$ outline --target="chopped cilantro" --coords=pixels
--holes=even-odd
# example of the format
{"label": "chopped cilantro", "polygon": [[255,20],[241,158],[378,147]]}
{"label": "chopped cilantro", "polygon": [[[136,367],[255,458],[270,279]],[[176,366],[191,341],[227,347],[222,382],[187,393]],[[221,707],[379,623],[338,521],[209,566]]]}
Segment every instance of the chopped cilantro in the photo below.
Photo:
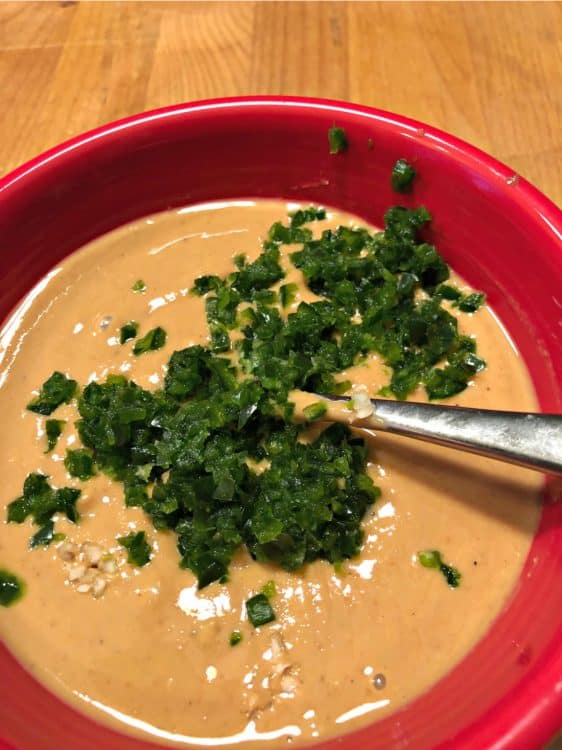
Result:
{"label": "chopped cilantro", "polygon": [[49,453],[54,449],[66,423],[64,420],[48,419],[45,425],[45,431],[47,439],[47,448],[45,453]]}
{"label": "chopped cilantro", "polygon": [[6,570],[0,568],[0,606],[8,607],[16,603],[22,597],[25,592],[26,587],[23,581],[13,574]]}
{"label": "chopped cilantro", "polygon": [[138,532],[132,532],[126,536],[117,538],[118,543],[127,550],[129,563],[139,567],[145,566],[151,560],[151,548],[149,544],[146,540],[146,536],[143,530]]}
{"label": "chopped cilantro", "polygon": [[120,328],[120,343],[123,344],[129,340],[136,338],[138,333],[139,325],[136,321],[130,321]]}
{"label": "chopped cilantro", "polygon": [[276,619],[275,614],[266,595],[262,593],[258,593],[246,601],[246,609],[250,623],[255,627],[259,627],[275,620]]}
{"label": "chopped cilantro", "polygon": [[74,450],[67,450],[66,456],[64,462],[65,467],[70,475],[70,476],[78,478],[83,481],[90,479],[95,473],[94,462],[90,451],[86,449],[78,449]]}
{"label": "chopped cilantro", "polygon": [[146,352],[160,349],[165,345],[167,336],[165,331],[162,327],[157,327],[152,329],[140,339],[137,340],[133,348],[133,354],[137,356]]}
{"label": "chopped cilantro", "polygon": [[304,417],[309,421],[312,421],[320,419],[327,414],[327,407],[326,403],[322,402],[316,402],[304,407],[303,412]]}
{"label": "chopped cilantro", "polygon": [[314,206],[310,206],[305,209],[299,209],[289,215],[291,228],[296,228],[312,221],[317,221],[326,219],[326,209]]}
{"label": "chopped cilantro", "polygon": [[346,151],[348,147],[348,141],[344,128],[333,126],[328,131],[328,138],[330,154],[337,154]]}
{"label": "chopped cilantro", "polygon": [[145,283],[142,279],[138,279],[132,286],[132,291],[138,293],[142,293],[146,291],[147,287]]}
{"label": "chopped cilantro", "polygon": [[27,410],[43,415],[48,416],[59,406],[63,403],[68,403],[74,395],[77,387],[77,381],[68,378],[61,372],[55,371],[42,385],[38,395],[27,404]]}
{"label": "chopped cilantro", "polygon": [[394,191],[403,193],[408,192],[412,189],[413,181],[416,175],[416,170],[404,159],[398,159],[393,168],[391,176],[391,186]]}
{"label": "chopped cilantro", "polygon": [[241,632],[239,631],[233,631],[230,635],[229,642],[232,647],[236,646],[237,645],[243,640],[243,636]]}
{"label": "chopped cilantro", "polygon": [[418,558],[421,565],[427,568],[432,568],[439,569],[443,575],[447,583],[450,587],[455,588],[460,585],[461,573],[455,568],[447,564],[443,563],[441,553],[436,550],[426,550],[418,553]]}

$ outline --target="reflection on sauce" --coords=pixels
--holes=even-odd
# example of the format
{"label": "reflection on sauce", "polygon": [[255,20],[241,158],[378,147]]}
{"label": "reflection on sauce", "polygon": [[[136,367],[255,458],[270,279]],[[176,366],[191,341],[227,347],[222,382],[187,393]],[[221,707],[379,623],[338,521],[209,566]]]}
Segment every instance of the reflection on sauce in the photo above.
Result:
{"label": "reflection on sauce", "polygon": [[[368,433],[370,472],[384,493],[366,520],[363,554],[339,571],[320,561],[295,574],[255,563],[242,551],[236,556],[227,586],[215,583],[199,592],[191,572],[179,569],[174,536],[154,530],[139,508],[124,508],[122,488],[100,474],[84,486],[79,505],[82,521],[77,527],[61,519],[56,525],[75,546],[93,541],[116,556],[120,566],[100,599],[77,592],[55,547],[28,552],[30,527],[0,524],[0,561],[28,581],[28,594],[15,608],[0,612],[0,632],[14,653],[46,686],[96,719],[173,746],[293,745],[353,729],[401,706],[431,686],[468,652],[503,606],[521,570],[538,517],[538,478],[526,471],[385,434]],[[135,222],[92,243],[49,274],[20,305],[2,332],[0,395],[5,423],[14,427],[0,432],[0,449],[4,458],[3,506],[19,495],[25,474],[41,469],[58,486],[71,484],[62,465],[67,446],[77,446],[75,406],[61,406],[55,417],[69,421],[54,453],[44,456],[44,420],[23,409],[32,391],[57,368],[84,383],[122,372],[149,390],[161,383],[172,350],[208,342],[203,301],[187,293],[195,276],[204,273],[227,274],[232,268],[232,258],[242,251],[253,259],[269,226],[286,213],[286,203],[237,201],[182,209]],[[520,410],[536,408],[533,392],[519,356],[489,309],[459,319],[463,332],[476,334],[488,367],[465,392],[451,400],[455,404]],[[137,357],[118,343],[118,329],[128,320],[138,320],[142,331],[160,325],[169,333],[166,349]],[[247,622],[244,602],[272,579],[276,583],[275,623],[255,630]],[[144,569],[131,569],[122,559],[115,537],[143,528],[156,554]],[[463,573],[462,586],[454,591],[416,562],[417,551],[438,548]],[[346,376],[375,394],[387,380],[387,372],[375,356],[351,369]],[[353,220],[335,212],[315,230]],[[286,264],[286,283],[302,281],[300,272]],[[231,632],[241,630],[244,640],[234,648],[228,643]],[[141,277],[148,287],[144,293],[133,293],[130,286]],[[293,305],[315,297],[302,288]]]}

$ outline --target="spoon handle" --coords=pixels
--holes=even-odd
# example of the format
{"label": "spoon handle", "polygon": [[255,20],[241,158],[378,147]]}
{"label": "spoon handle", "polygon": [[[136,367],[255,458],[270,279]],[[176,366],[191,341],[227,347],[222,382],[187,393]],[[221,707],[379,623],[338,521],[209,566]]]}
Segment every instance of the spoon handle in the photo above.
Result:
{"label": "spoon handle", "polygon": [[379,399],[371,399],[375,412],[371,417],[361,420],[360,426],[419,439],[463,450],[549,473],[562,474],[562,415],[498,411]]}

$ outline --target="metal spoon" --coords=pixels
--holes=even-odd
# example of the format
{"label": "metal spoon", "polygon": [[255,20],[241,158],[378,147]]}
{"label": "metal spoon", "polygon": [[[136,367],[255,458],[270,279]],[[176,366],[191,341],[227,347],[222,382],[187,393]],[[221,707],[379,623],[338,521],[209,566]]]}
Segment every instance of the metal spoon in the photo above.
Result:
{"label": "metal spoon", "polygon": [[[370,416],[359,416],[350,403],[351,397],[308,394],[301,392],[309,404],[321,399],[326,402],[327,410],[321,421],[338,421],[362,428],[383,431],[427,441],[515,464],[546,473],[562,475],[562,415],[500,411],[381,399],[369,399],[374,411]],[[297,407],[297,413],[301,412],[303,403],[301,399]]]}

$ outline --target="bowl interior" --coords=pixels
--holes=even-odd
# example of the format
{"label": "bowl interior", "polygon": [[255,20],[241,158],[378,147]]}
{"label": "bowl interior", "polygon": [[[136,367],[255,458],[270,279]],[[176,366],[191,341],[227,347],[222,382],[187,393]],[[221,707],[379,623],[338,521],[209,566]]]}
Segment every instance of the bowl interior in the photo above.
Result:
{"label": "bowl interior", "polygon": [[[455,139],[414,122],[366,108],[312,100],[249,100],[209,102],[170,108],[124,121],[80,137],[34,160],[0,182],[0,319],[6,318],[17,301],[60,259],[98,235],[142,215],[201,201],[239,197],[277,197],[332,205],[380,225],[385,209],[398,202],[411,207],[423,203],[435,217],[428,237],[470,284],[485,291],[527,363],[543,411],[562,412],[562,388],[556,375],[562,367],[562,256],[559,211],[540,194],[501,165]],[[545,485],[545,503],[540,525],[516,592],[489,632],[463,662],[428,693],[386,719],[341,739],[322,743],[321,748],[383,749],[404,744],[417,748],[534,747],[545,741],[562,721],[562,587],[557,584],[562,571],[562,489],[553,480]],[[0,652],[0,749],[147,750],[156,746],[119,735],[79,715],[38,685],[3,648]],[[415,164],[419,175],[413,195],[396,197],[388,182],[393,163],[402,156]],[[345,127],[350,144],[347,154],[329,155],[326,131],[335,123]]]}

